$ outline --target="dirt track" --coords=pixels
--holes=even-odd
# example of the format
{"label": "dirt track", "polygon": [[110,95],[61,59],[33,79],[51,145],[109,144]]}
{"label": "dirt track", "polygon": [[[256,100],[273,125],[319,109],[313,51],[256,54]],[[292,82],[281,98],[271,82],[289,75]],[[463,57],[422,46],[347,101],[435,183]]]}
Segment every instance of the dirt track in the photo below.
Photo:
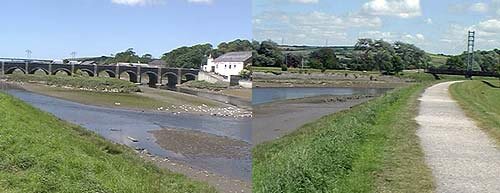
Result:
{"label": "dirt track", "polygon": [[432,170],[437,187],[436,193],[445,192],[500,192],[500,150],[490,138],[470,119],[465,114],[455,101],[451,99],[448,90],[449,86],[455,82],[444,82],[428,88],[420,99],[421,102],[419,115],[416,119],[420,126],[417,134],[420,138],[426,157],[426,161]]}

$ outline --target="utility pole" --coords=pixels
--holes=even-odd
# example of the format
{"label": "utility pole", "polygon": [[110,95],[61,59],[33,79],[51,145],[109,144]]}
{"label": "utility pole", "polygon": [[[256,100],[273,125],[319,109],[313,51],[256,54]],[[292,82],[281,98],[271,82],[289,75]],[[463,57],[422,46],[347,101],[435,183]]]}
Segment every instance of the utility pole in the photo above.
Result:
{"label": "utility pole", "polygon": [[74,51],[70,53],[71,56],[73,60],[76,58],[77,52]]}
{"label": "utility pole", "polygon": [[467,56],[467,67],[466,78],[471,78],[472,76],[472,69],[474,61],[474,51],[475,35],[475,31],[468,31],[468,39]]}
{"label": "utility pole", "polygon": [[24,52],[26,52],[26,55],[29,60],[31,57],[32,51],[29,49],[28,49]]}

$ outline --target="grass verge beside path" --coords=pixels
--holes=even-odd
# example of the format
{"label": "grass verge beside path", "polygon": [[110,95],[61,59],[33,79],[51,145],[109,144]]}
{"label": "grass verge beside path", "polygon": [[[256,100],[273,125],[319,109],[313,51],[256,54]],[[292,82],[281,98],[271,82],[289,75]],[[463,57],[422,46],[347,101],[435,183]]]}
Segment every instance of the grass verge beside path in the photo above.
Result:
{"label": "grass verge beside path", "polygon": [[253,150],[253,178],[254,192],[390,192],[431,192],[435,190],[430,169],[426,166],[422,150],[415,132],[418,127],[414,119],[418,102],[417,98],[428,84],[420,83],[407,87],[398,89],[389,93],[384,96],[361,105],[354,107],[350,110],[323,117],[319,120],[305,125],[295,132],[277,140],[256,146]]}
{"label": "grass verge beside path", "polygon": [[151,164],[145,162],[140,158],[129,148],[111,143],[86,130],[59,120],[49,114],[36,109],[6,94],[0,93],[0,191],[5,192],[21,192],[25,193],[36,192],[121,192],[125,193],[134,192],[158,192],[173,193],[198,192],[203,193],[216,191],[205,184],[192,181],[181,175],[157,168]]}
{"label": "grass verge beside path", "polygon": [[486,81],[491,84],[491,86],[479,80],[469,81],[453,84],[450,88],[450,92],[452,96],[459,104],[466,114],[477,122],[479,127],[483,129],[500,144],[500,85],[499,80],[491,79]]}

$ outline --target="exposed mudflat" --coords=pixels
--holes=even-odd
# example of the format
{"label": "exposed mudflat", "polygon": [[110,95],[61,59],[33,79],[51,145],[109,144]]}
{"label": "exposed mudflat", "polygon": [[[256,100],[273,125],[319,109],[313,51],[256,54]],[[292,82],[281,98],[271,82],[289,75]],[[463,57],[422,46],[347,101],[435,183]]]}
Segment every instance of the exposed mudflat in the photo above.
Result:
{"label": "exposed mudflat", "polygon": [[232,159],[238,159],[250,156],[250,144],[246,142],[216,135],[204,133],[197,131],[177,129],[162,129],[160,130],[150,131],[156,139],[156,141],[161,147],[189,157],[201,157],[205,156],[212,157],[222,157]]}
{"label": "exposed mudflat", "polygon": [[456,82],[445,82],[427,88],[420,99],[420,109],[418,117],[416,119],[420,126],[420,128],[417,133],[420,138],[425,153],[426,161],[432,170],[437,186],[436,192],[456,193],[461,192],[465,193],[472,192],[500,192],[500,149],[496,146],[495,142],[486,135],[481,129],[477,127],[473,120],[467,117],[455,101],[449,95],[449,86]]}
{"label": "exposed mudflat", "polygon": [[353,106],[360,104],[374,98],[374,95],[345,96],[332,96],[326,95],[324,96],[310,97],[299,99],[294,99],[270,103],[254,106],[253,109],[254,117],[252,121],[252,141],[255,145],[263,142],[272,140],[281,137],[294,131],[306,123],[311,122],[324,116],[337,112],[348,109]]}

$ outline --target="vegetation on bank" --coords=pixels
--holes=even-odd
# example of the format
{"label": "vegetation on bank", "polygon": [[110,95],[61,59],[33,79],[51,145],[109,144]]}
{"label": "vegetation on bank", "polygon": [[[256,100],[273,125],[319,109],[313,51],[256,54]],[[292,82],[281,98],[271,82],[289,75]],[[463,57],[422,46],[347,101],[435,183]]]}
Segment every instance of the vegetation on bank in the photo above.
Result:
{"label": "vegetation on bank", "polygon": [[124,146],[111,143],[80,127],[66,123],[46,113],[32,107],[19,100],[0,92],[0,189],[4,192],[119,192],[127,193],[132,192],[163,192],[167,193],[204,192],[215,192],[214,189],[205,184],[192,181],[181,175],[160,169],[149,163],[145,162],[130,149]]}
{"label": "vegetation on bank", "polygon": [[183,86],[199,89],[205,89],[214,91],[218,91],[226,89],[229,86],[224,84],[218,83],[212,83],[202,80],[196,80],[194,81],[190,81],[183,84]]}
{"label": "vegetation on bank", "polygon": [[137,85],[131,82],[114,78],[96,77],[90,77],[68,76],[55,76],[23,74],[12,74],[7,76],[8,81],[25,82],[30,82],[46,84],[46,85],[60,87],[67,87],[84,90],[91,91],[104,92],[125,93],[136,92],[140,91]]}
{"label": "vegetation on bank", "polygon": [[[418,103],[417,99],[422,91],[429,84],[419,83],[407,87],[398,89],[376,99],[355,107],[350,110],[326,116],[314,122],[305,125],[295,132],[279,139],[258,145],[253,150],[253,178],[254,192],[378,192],[432,192],[434,188],[432,177],[430,170],[425,164],[424,157],[415,133],[418,126],[414,120]],[[425,81],[427,77],[419,77]]]}
{"label": "vegetation on bank", "polygon": [[484,81],[476,80],[453,84],[450,89],[450,92],[453,98],[458,101],[459,105],[463,108],[467,115],[476,121],[480,127],[486,131],[500,144],[500,80],[489,79]]}

